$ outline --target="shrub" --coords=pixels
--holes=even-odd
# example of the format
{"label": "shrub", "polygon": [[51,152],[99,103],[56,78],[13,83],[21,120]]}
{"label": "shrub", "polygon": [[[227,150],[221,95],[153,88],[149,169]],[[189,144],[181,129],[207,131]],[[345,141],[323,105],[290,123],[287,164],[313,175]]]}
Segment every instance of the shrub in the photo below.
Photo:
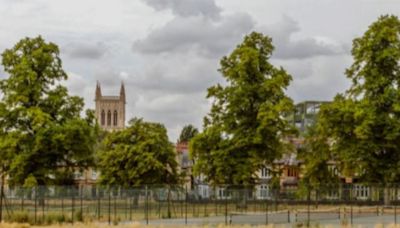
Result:
{"label": "shrub", "polygon": [[29,215],[27,211],[22,211],[18,212],[15,212],[10,215],[8,219],[11,222],[22,223],[26,223],[30,222]]}
{"label": "shrub", "polygon": [[75,212],[75,215],[76,221],[82,222],[83,220],[83,215],[82,210],[79,210]]}

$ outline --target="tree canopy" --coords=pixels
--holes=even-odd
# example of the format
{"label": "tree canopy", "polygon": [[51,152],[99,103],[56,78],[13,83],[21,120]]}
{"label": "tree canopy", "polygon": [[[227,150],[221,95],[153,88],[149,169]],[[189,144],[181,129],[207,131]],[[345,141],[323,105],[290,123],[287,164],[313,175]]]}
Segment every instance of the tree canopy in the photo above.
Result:
{"label": "tree canopy", "polygon": [[284,116],[293,110],[293,102],[284,92],[292,78],[282,67],[278,68],[273,66],[269,61],[274,48],[270,37],[254,32],[245,37],[242,43],[237,46],[230,55],[222,58],[220,71],[227,84],[218,84],[209,88],[207,97],[213,101],[211,110],[204,120],[204,130],[192,139],[190,146],[191,155],[196,161],[194,168],[195,173],[205,175],[211,184],[249,185],[254,184],[257,179],[256,172],[266,165],[271,165],[275,159],[279,158],[287,146],[283,139],[294,130]]}
{"label": "tree canopy", "polygon": [[178,180],[176,155],[172,143],[169,142],[166,129],[162,124],[142,121],[144,120],[135,118],[129,121],[129,125],[125,130],[111,132],[105,137],[98,155],[98,167],[101,173],[100,182],[105,185],[130,187],[151,184],[176,184]]}
{"label": "tree canopy", "polygon": [[193,126],[194,125],[189,124],[187,125],[185,125],[182,130],[179,137],[178,142],[189,142],[192,138],[198,134],[198,129]]}
{"label": "tree canopy", "polygon": [[[329,140],[324,133],[324,130],[321,125],[317,123],[318,124],[313,125],[308,128],[305,136],[303,139],[304,141],[302,145],[298,150],[298,159],[304,163],[302,178],[300,184],[308,189],[311,187],[320,190],[332,190],[324,187],[332,187],[334,185],[339,183],[339,178],[338,171],[337,162],[333,156],[330,146]],[[321,107],[324,108],[325,104]]]}
{"label": "tree canopy", "polygon": [[93,155],[97,132],[97,125],[92,111],[86,111],[86,117],[82,118],[80,114],[83,110],[84,103],[82,98],[68,95],[67,89],[59,83],[63,80],[67,80],[68,76],[62,68],[62,62],[59,56],[59,50],[56,44],[46,42],[41,36],[34,38],[25,38],[18,42],[13,48],[5,50],[2,54],[2,64],[8,77],[0,81],[0,88],[3,95],[0,102],[0,152],[2,159],[2,170],[10,177],[9,184],[24,184],[27,179],[40,185],[47,184],[67,184],[72,182],[73,172],[78,168],[82,169],[93,164]]}
{"label": "tree canopy", "polygon": [[333,156],[341,163],[343,173],[349,176],[355,176],[364,182],[387,184],[400,180],[400,172],[398,168],[400,164],[400,67],[400,20],[395,16],[386,15],[381,17],[369,27],[362,37],[354,39],[352,51],[354,62],[346,71],[346,75],[352,82],[351,87],[343,94],[338,94],[334,99],[333,103],[322,109],[319,116],[320,134],[326,135],[332,142],[331,148]]}

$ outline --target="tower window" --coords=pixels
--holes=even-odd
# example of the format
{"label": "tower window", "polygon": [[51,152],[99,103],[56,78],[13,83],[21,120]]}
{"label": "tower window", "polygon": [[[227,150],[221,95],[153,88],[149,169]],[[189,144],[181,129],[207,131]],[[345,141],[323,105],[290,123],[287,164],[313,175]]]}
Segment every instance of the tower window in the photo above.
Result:
{"label": "tower window", "polygon": [[107,119],[107,125],[110,126],[111,126],[111,112],[112,111],[108,110]]}
{"label": "tower window", "polygon": [[106,111],[102,110],[101,115],[101,125],[104,126],[105,124],[105,112]]}
{"label": "tower window", "polygon": [[114,117],[113,115],[114,119],[113,117],[114,126],[117,126],[118,120],[118,114],[116,110],[114,112]]}

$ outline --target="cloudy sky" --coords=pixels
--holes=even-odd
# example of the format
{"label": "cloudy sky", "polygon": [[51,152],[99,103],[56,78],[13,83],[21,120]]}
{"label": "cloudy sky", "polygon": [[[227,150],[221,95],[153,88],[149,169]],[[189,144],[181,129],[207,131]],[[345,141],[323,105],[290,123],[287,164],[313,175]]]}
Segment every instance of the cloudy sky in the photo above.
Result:
{"label": "cloudy sky", "polygon": [[[104,95],[118,94],[121,81],[126,83],[128,119],[137,116],[145,119],[164,123],[168,129],[171,141],[175,141],[183,125],[190,123],[201,128],[203,116],[209,111],[209,103],[205,97],[207,87],[222,81],[222,77],[217,71],[221,57],[230,53],[246,34],[255,30],[271,36],[276,49],[271,60],[274,64],[282,66],[293,76],[293,81],[287,92],[296,102],[307,100],[330,100],[338,92],[344,91],[350,85],[342,72],[353,62],[350,54],[352,39],[361,35],[373,21],[383,14],[394,14],[400,16],[400,5],[398,0],[250,0],[59,0],[0,0],[0,51],[11,47],[21,38],[41,35],[48,41],[52,41],[60,46],[64,69],[69,73],[69,80],[65,82],[72,94],[84,97],[87,108],[94,108],[94,94],[96,80],[100,81]],[[0,68],[0,77],[7,77]]]}

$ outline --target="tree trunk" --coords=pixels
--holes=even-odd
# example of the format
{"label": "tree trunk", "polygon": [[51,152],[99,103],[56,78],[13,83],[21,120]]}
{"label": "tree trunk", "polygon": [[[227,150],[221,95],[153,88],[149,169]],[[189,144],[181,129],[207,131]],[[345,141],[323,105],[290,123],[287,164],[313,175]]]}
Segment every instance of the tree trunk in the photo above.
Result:
{"label": "tree trunk", "polygon": [[385,186],[384,189],[384,205],[386,206],[390,205],[391,200],[390,199],[390,192],[391,188],[387,186]]}

